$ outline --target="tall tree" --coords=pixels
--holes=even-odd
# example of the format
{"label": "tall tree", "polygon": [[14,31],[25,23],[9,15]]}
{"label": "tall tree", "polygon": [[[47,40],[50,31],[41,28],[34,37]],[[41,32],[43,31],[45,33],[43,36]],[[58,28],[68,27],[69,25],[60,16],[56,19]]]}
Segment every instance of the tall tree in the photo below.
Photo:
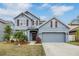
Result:
{"label": "tall tree", "polygon": [[8,42],[10,39],[10,37],[12,33],[12,28],[8,25],[4,28],[5,30],[4,31],[5,35],[4,33],[4,40],[5,38]]}

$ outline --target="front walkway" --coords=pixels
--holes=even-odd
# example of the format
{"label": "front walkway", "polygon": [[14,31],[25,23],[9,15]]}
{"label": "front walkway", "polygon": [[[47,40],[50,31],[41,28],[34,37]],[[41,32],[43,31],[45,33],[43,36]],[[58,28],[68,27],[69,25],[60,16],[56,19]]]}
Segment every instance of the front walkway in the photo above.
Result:
{"label": "front walkway", "polygon": [[37,41],[29,41],[31,42],[27,45],[43,45],[40,43],[36,43],[38,44],[34,43]]}
{"label": "front walkway", "polygon": [[43,45],[45,52],[47,56],[79,56],[79,46],[72,45],[65,43],[43,43]]}
{"label": "front walkway", "polygon": [[29,45],[34,45],[35,43],[35,41],[30,41]]}

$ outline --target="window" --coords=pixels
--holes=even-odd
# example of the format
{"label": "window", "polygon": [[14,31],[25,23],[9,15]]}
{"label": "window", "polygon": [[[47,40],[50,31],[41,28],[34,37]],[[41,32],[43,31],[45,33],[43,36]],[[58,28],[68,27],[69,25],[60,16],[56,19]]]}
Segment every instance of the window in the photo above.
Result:
{"label": "window", "polygon": [[57,21],[55,21],[55,26],[57,29]]}
{"label": "window", "polygon": [[32,25],[34,25],[34,21],[32,21]]}
{"label": "window", "polygon": [[38,20],[36,20],[36,25],[38,25]]}
{"label": "window", "polygon": [[26,24],[28,27],[28,21],[27,19]]}
{"label": "window", "polygon": [[20,24],[23,25],[23,23]]}
{"label": "window", "polygon": [[19,26],[19,18],[17,21],[17,26]]}
{"label": "window", "polygon": [[52,20],[50,23],[50,27],[54,26],[52,24]]}

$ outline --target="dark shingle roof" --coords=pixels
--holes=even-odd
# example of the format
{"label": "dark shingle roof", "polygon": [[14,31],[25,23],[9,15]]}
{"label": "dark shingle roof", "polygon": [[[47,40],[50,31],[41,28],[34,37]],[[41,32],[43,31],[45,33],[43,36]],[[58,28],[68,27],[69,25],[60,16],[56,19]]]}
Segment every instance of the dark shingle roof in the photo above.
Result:
{"label": "dark shingle roof", "polygon": [[6,23],[8,22],[2,19],[0,19],[0,22],[4,24],[8,24]]}
{"label": "dark shingle roof", "polygon": [[76,19],[72,20],[73,21],[69,24],[79,25],[79,15]]}
{"label": "dark shingle roof", "polygon": [[[32,16],[39,20],[40,20],[39,17],[35,16],[35,15],[28,11],[25,11],[25,14],[29,15],[30,14]],[[30,17],[31,16],[29,16],[29,17]]]}

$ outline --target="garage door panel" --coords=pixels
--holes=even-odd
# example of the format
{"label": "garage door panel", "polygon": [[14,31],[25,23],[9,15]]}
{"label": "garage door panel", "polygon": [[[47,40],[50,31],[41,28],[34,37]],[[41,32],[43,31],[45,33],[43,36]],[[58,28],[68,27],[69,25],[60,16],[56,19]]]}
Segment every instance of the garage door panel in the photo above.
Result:
{"label": "garage door panel", "polygon": [[63,33],[43,33],[43,37],[42,35],[43,39],[43,41],[46,42],[64,42],[65,34]]}

